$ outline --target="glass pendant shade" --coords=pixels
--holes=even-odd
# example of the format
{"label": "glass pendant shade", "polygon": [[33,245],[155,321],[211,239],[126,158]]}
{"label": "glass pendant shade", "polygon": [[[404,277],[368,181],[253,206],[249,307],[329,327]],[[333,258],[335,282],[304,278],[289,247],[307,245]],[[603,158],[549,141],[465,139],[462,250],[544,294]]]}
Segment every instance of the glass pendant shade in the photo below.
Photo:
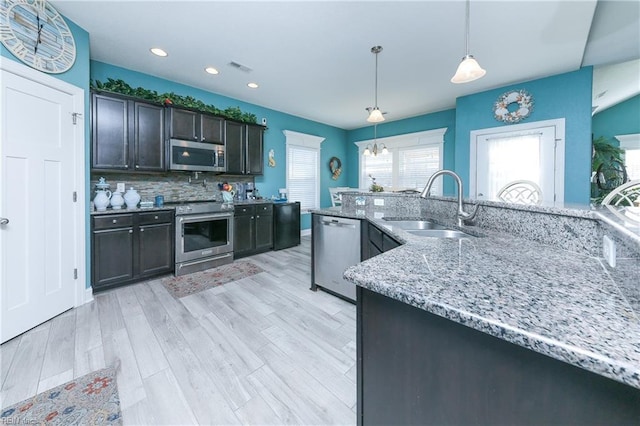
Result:
{"label": "glass pendant shade", "polygon": [[376,123],[381,122],[385,120],[381,112],[378,107],[374,107],[371,111],[367,119],[368,122]]}
{"label": "glass pendant shade", "polygon": [[473,81],[478,79],[482,77],[486,74],[486,70],[480,67],[478,63],[472,55],[466,55],[458,67],[456,73],[451,79],[451,83],[465,83]]}
{"label": "glass pendant shade", "polygon": [[367,146],[364,151],[363,154],[365,156],[370,156],[371,154],[371,152],[369,146]]}

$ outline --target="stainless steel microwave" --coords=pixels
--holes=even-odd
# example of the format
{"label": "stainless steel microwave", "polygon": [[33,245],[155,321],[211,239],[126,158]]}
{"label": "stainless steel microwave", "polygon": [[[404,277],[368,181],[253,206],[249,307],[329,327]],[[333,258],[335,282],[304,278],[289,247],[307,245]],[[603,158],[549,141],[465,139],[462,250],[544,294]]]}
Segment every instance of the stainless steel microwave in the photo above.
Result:
{"label": "stainless steel microwave", "polygon": [[170,160],[170,164],[169,169],[172,170],[224,172],[226,171],[225,154],[225,146],[221,144],[214,144],[171,139],[169,156]]}

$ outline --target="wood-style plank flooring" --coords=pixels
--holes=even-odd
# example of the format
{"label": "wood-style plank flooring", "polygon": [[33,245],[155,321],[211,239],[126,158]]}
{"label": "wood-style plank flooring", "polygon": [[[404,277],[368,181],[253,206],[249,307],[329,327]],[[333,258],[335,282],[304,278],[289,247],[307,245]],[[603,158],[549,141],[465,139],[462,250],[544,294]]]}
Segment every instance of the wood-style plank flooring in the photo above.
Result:
{"label": "wood-style plank flooring", "polygon": [[303,237],[301,246],[247,258],[264,268],[265,272],[180,299],[174,299],[156,279],[96,294],[93,302],[67,312],[0,346],[2,408],[105,366],[120,365],[117,378],[124,424],[323,424],[356,424],[355,306],[321,291],[310,292],[310,237]]}

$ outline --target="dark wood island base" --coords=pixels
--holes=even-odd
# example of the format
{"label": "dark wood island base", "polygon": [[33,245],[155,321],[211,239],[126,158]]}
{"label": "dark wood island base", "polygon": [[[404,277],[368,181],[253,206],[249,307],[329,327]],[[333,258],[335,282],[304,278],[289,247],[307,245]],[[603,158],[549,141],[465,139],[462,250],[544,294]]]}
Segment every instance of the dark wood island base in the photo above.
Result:
{"label": "dark wood island base", "polygon": [[500,425],[578,425],[595,424],[640,425],[640,390],[473,329],[358,286],[357,291],[357,403],[358,425],[382,424],[461,425],[481,424]]}

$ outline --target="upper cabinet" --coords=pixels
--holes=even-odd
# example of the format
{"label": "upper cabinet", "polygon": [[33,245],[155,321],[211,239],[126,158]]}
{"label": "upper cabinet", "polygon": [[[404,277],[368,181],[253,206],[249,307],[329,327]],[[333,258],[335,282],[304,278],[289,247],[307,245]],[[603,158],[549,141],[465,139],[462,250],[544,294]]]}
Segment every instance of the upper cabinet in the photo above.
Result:
{"label": "upper cabinet", "polygon": [[224,144],[224,119],[219,117],[204,113],[176,108],[171,107],[168,111],[167,123],[168,121],[169,138],[199,142]]}
{"label": "upper cabinet", "polygon": [[109,94],[92,93],[92,168],[131,171],[165,171],[164,117],[164,108],[160,105],[143,102]]}
{"label": "upper cabinet", "polygon": [[227,173],[232,174],[263,175],[263,140],[264,126],[246,124],[230,121],[225,121],[227,164]]}

